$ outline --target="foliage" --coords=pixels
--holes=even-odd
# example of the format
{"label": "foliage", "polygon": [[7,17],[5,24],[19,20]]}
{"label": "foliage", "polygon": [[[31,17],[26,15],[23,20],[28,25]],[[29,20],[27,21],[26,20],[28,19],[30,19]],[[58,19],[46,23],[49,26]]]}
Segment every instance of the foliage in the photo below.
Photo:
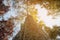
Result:
{"label": "foliage", "polygon": [[3,4],[3,0],[0,0],[0,16],[2,16],[2,20],[0,20],[0,40],[8,40],[8,36],[12,34],[13,30],[14,25],[13,27],[14,24],[12,22],[12,20],[8,19],[10,20],[4,20],[3,15],[4,17],[4,14],[8,11],[9,7],[10,6],[6,6]]}

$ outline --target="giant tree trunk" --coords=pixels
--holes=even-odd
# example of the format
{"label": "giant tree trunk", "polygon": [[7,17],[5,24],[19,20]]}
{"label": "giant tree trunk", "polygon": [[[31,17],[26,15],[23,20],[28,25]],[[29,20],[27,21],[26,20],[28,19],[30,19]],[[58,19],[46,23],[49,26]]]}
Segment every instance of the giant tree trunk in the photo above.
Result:
{"label": "giant tree trunk", "polygon": [[34,20],[32,16],[28,15],[25,21],[25,22],[21,28],[20,32],[16,35],[16,38],[15,36],[13,40],[50,40],[49,36],[45,34],[43,30],[40,29],[38,25]]}

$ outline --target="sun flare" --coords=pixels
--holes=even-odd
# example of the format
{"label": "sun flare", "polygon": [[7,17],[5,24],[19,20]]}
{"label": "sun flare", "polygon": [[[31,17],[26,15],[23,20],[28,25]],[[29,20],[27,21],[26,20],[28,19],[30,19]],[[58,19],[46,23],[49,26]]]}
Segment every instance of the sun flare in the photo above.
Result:
{"label": "sun flare", "polygon": [[38,21],[42,21],[41,20],[45,23],[45,25],[51,28],[54,28],[52,26],[56,25],[59,26],[60,25],[59,20],[60,22],[60,19],[53,19],[53,16],[51,15],[48,16],[48,10],[40,5],[38,4],[36,4],[35,7],[37,10]]}

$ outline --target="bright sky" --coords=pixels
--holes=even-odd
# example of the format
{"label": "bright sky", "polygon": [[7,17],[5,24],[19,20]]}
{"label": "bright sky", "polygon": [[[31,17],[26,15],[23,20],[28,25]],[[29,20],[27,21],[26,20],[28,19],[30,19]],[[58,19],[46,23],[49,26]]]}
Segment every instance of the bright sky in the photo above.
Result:
{"label": "bright sky", "polygon": [[60,17],[59,19],[60,15],[57,19],[56,17],[54,20],[52,15],[48,16],[47,17],[48,11],[47,9],[43,7],[42,9],[41,6],[42,5],[36,4],[35,7],[37,9],[38,15],[37,13],[38,19],[38,21],[43,20],[46,25],[47,26],[51,28],[53,28],[54,25],[60,26]]}

